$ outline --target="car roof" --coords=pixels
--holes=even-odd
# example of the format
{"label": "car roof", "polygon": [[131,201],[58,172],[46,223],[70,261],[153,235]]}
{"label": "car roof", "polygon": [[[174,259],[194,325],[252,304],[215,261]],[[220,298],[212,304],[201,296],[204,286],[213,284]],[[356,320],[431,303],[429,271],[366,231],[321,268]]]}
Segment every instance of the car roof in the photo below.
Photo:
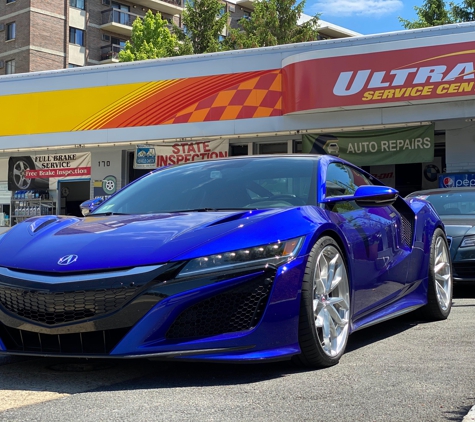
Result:
{"label": "car roof", "polygon": [[432,195],[443,194],[461,192],[475,192],[475,187],[456,187],[452,188],[436,188],[417,191],[410,193],[407,197],[423,196],[428,195]]}

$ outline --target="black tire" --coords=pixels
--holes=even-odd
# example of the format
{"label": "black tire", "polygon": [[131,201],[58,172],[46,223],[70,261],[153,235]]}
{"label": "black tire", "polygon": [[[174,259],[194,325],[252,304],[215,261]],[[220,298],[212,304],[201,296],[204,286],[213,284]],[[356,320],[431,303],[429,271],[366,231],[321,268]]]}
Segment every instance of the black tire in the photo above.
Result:
{"label": "black tire", "polygon": [[[310,253],[302,285],[302,292],[299,325],[299,342],[302,353],[296,357],[297,362],[305,366],[320,368],[332,366],[338,363],[345,350],[349,334],[350,292],[348,274],[345,259],[338,245],[333,238],[325,236],[317,240]],[[314,304],[318,308],[314,311]]]}
{"label": "black tire", "polygon": [[439,228],[435,230],[431,243],[428,277],[428,290],[427,297],[428,303],[420,309],[420,316],[424,319],[432,321],[445,320],[450,314],[452,305],[453,283],[453,278],[449,248],[446,236],[443,230]]}

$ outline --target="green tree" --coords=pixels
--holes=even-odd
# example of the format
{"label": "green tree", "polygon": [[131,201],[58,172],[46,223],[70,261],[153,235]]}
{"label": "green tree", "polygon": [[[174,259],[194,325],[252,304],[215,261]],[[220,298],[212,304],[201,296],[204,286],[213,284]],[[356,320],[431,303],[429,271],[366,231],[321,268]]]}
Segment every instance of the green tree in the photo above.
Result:
{"label": "green tree", "polygon": [[131,40],[126,42],[124,49],[119,54],[119,61],[126,62],[176,56],[187,54],[191,54],[191,50],[187,44],[180,43],[176,36],[170,32],[167,21],[163,19],[159,13],[154,14],[149,10],[146,14],[143,19],[138,18],[133,22]]}
{"label": "green tree", "polygon": [[450,12],[454,22],[456,23],[474,21],[475,19],[475,0],[465,0],[460,4],[454,4],[452,1],[450,4]]}
{"label": "green tree", "polygon": [[254,3],[254,10],[249,19],[241,19],[240,22],[241,29],[229,29],[228,36],[224,42],[224,46],[228,49],[235,49],[259,47],[287,44],[317,40],[318,32],[318,15],[313,17],[305,23],[299,24],[300,19],[305,5],[305,0],[297,4],[292,0],[256,0]]}
{"label": "green tree", "polygon": [[415,29],[436,26],[453,23],[454,22],[449,11],[446,8],[445,2],[442,0],[425,0],[424,4],[420,7],[415,6],[414,9],[417,13],[418,19],[413,21],[406,20],[400,17],[398,18],[405,29]]}
{"label": "green tree", "polygon": [[226,27],[229,18],[229,14],[224,12],[225,5],[218,0],[195,0],[186,2],[185,10],[182,15],[183,28],[174,25],[173,31],[181,42],[189,47],[194,54],[198,54],[214,52],[221,50],[221,45],[219,41],[220,36]]}

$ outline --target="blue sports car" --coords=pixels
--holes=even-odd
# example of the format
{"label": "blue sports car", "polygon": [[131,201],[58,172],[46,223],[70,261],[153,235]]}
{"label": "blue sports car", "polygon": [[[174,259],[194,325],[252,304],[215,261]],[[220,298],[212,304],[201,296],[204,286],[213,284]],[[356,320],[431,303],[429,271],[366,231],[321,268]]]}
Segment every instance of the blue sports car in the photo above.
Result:
{"label": "blue sports car", "polygon": [[447,319],[451,309],[453,280],[449,253],[443,223],[428,202],[415,198],[407,201],[366,172],[332,155],[269,155],[232,158],[189,163],[158,169],[136,180],[104,202],[94,199],[83,205],[88,213],[84,218],[60,216],[37,216],[17,225],[0,238],[0,354],[49,356],[175,359],[251,362],[269,359],[294,359],[309,367],[325,367],[338,363],[352,332],[417,309],[428,320]]}

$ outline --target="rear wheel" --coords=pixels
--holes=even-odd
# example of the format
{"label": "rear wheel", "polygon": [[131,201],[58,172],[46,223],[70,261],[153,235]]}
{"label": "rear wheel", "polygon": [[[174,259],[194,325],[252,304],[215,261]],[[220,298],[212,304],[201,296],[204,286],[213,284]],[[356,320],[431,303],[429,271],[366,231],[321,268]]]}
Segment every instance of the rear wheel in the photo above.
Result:
{"label": "rear wheel", "polygon": [[337,364],[345,349],[349,333],[350,293],[348,275],[345,261],[342,253],[335,240],[330,237],[322,237],[316,243],[310,253],[302,286],[302,297],[299,327],[299,340],[301,353],[297,358],[303,365],[315,367],[326,367]]}
{"label": "rear wheel", "polygon": [[421,313],[424,318],[430,320],[443,320],[447,318],[450,313],[452,304],[453,280],[449,250],[447,240],[444,231],[440,229],[436,229],[433,236],[431,244],[428,283],[428,304],[421,309]]}

